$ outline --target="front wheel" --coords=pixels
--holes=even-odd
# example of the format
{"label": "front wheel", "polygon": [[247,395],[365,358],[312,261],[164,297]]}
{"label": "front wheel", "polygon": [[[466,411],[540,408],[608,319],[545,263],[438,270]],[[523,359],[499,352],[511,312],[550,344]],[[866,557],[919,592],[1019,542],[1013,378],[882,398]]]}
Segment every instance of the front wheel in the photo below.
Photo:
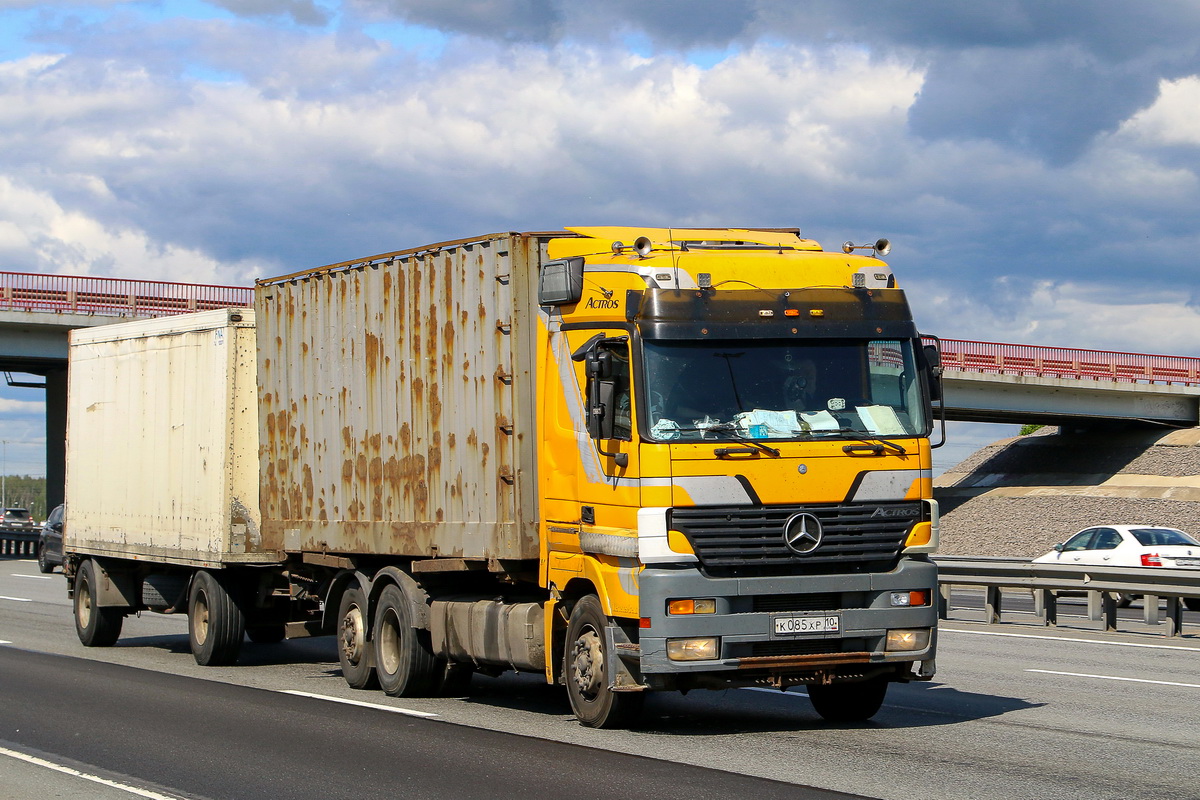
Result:
{"label": "front wheel", "polygon": [[227,576],[220,576],[208,571],[200,571],[194,576],[189,596],[188,616],[190,645],[195,661],[202,666],[225,666],[234,664],[237,660],[245,630],[245,619],[242,611],[230,590],[231,582]]}
{"label": "front wheel", "polygon": [[641,713],[645,695],[641,692],[615,692],[610,688],[612,681],[611,665],[606,660],[604,630],[608,623],[598,597],[594,595],[586,595],[577,602],[571,612],[566,634],[564,670],[570,704],[575,715],[582,725],[595,728],[621,728],[630,726]]}
{"label": "front wheel", "polygon": [[93,560],[87,559],[80,564],[75,576],[74,593],[74,613],[77,635],[82,644],[88,647],[105,647],[113,645],[119,638],[123,622],[124,613],[122,609],[117,607],[100,607],[98,601],[97,566]]}
{"label": "front wheel", "polygon": [[888,682],[883,676],[860,682],[826,685],[809,685],[807,689],[810,700],[817,713],[827,721],[837,723],[860,722],[868,720],[876,714],[882,706],[888,687]]}

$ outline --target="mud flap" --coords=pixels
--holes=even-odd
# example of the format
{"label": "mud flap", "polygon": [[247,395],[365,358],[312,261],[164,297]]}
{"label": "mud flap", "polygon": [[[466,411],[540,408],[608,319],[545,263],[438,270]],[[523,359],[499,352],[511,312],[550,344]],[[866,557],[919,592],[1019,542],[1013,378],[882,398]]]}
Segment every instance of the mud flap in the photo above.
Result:
{"label": "mud flap", "polygon": [[615,692],[628,692],[643,691],[650,688],[640,672],[640,645],[634,642],[622,626],[610,619],[605,629],[605,657],[607,663],[616,667],[611,671],[609,689]]}

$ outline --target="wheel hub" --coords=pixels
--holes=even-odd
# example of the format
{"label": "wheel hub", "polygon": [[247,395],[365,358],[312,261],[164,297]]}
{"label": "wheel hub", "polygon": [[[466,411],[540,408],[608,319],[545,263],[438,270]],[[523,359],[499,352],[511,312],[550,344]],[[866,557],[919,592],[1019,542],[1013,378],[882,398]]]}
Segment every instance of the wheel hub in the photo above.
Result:
{"label": "wheel hub", "polygon": [[365,644],[365,633],[363,617],[361,610],[358,606],[352,606],[342,619],[340,640],[343,656],[348,664],[358,664],[362,657]]}
{"label": "wheel hub", "polygon": [[600,638],[594,630],[589,629],[581,633],[574,643],[572,654],[572,678],[580,693],[587,697],[592,697],[600,690],[604,664],[603,647]]}

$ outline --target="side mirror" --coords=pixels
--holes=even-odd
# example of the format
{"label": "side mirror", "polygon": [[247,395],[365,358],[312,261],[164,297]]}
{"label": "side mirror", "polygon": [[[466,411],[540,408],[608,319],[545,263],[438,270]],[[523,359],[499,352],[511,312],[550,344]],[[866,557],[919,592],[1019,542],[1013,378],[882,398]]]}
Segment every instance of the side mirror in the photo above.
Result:
{"label": "side mirror", "polygon": [[614,416],[611,412],[615,391],[614,381],[609,380],[595,379],[590,382],[589,402],[587,427],[590,437],[596,440],[613,438],[614,424]]}
{"label": "side mirror", "polygon": [[942,400],[942,378],[943,370],[938,347],[934,345],[925,345],[923,349],[924,357],[928,374],[931,400],[938,401]]}
{"label": "side mirror", "polygon": [[543,305],[568,305],[576,303],[582,298],[584,269],[585,261],[583,257],[574,257],[565,259],[547,262],[541,268],[538,285],[538,304]]}
{"label": "side mirror", "polygon": [[1053,546],[1053,550],[1054,550],[1060,553],[1064,550],[1064,543],[1057,543]]}

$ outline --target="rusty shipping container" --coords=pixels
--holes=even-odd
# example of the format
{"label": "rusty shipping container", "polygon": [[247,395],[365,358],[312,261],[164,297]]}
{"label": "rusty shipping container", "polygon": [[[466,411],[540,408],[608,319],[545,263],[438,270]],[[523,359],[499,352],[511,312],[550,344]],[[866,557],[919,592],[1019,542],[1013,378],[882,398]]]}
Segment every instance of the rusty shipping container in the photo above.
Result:
{"label": "rusty shipping container", "polygon": [[65,546],[73,552],[204,567],[243,563],[274,563],[279,554],[263,548],[259,527],[254,318],[251,309],[220,310],[74,330],[70,335],[70,365],[67,417],[68,433]]}
{"label": "rusty shipping container", "polygon": [[562,233],[503,233],[397,252],[262,281],[256,286],[261,454],[261,501],[264,543],[285,552],[508,559],[538,558],[534,386],[537,271],[548,239]]}

